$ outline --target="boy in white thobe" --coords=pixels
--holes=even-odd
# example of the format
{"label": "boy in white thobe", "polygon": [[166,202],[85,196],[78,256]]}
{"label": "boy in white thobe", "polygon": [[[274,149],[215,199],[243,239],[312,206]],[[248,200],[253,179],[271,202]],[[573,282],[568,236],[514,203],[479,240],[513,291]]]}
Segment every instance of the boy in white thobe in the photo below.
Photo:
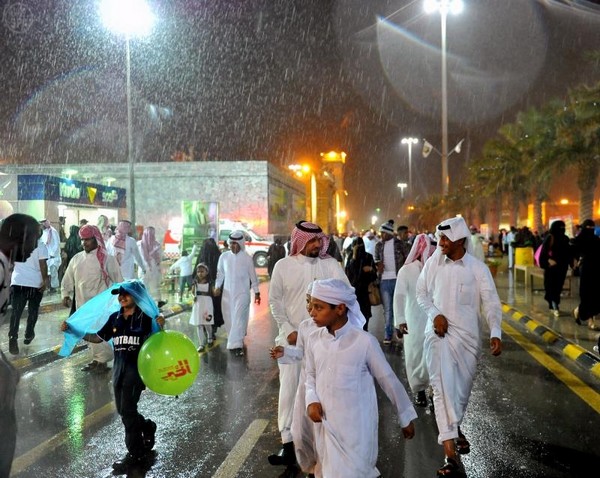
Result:
{"label": "boy in white thobe", "polygon": [[[305,397],[305,391],[306,373],[304,363],[304,351],[309,335],[318,328],[310,316],[301,322],[298,327],[296,344],[292,346],[288,345],[284,346],[279,345],[272,348],[270,352],[271,357],[278,360],[278,364],[288,364],[301,363],[301,368],[299,381],[294,404],[291,430],[297,463],[305,473],[318,474],[317,453],[315,449],[313,424],[306,414]],[[306,308],[309,315],[311,308],[311,295],[313,283],[311,282],[307,289],[306,296]]]}
{"label": "boy in white thobe", "polygon": [[223,290],[222,307],[223,318],[228,335],[227,349],[234,351],[237,356],[244,356],[243,346],[249,320],[250,302],[249,288],[254,289],[254,302],[260,304],[260,298],[259,285],[252,258],[244,251],[244,236],[242,231],[233,231],[229,237],[230,250],[222,254],[218,259],[216,286],[214,293],[218,296]]}
{"label": "boy in white thobe", "polygon": [[315,424],[315,439],[323,478],[375,478],[381,475],[376,467],[378,451],[378,409],[374,377],[395,406],[404,437],[410,440],[414,435],[414,421],[417,415],[405,390],[387,361],[377,340],[370,334],[362,329],[365,320],[360,311],[353,288],[337,279],[314,281],[312,292],[311,316],[319,328],[310,335],[306,349],[306,392],[307,414]]}

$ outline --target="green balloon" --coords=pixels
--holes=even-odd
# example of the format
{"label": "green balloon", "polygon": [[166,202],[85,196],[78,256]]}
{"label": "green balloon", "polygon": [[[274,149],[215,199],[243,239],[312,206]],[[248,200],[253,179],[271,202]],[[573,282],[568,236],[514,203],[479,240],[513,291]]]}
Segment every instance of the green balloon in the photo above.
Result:
{"label": "green balloon", "polygon": [[199,357],[194,344],[185,334],[172,330],[156,332],[146,340],[140,350],[138,358],[138,370],[144,384],[151,390],[159,394],[173,396],[179,395],[192,385],[199,371],[200,365]]}

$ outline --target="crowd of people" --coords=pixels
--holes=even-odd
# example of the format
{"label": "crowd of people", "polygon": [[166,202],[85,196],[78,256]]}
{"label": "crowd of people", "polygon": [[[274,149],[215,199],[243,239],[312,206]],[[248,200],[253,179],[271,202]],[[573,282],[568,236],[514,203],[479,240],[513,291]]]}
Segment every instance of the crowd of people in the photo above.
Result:
{"label": "crowd of people", "polygon": [[[460,216],[443,220],[432,233],[410,234],[408,227],[387,221],[374,230],[341,238],[323,232],[319,225],[306,221],[297,222],[285,247],[279,239],[270,252],[268,305],[278,330],[271,353],[279,369],[278,426],[282,448],[267,457],[272,466],[285,466],[284,476],[295,476],[301,471],[314,477],[335,476],[376,477],[378,412],[374,386],[376,380],[395,407],[404,438],[411,439],[417,431],[415,407],[430,407],[435,417],[445,461],[437,472],[438,476],[457,476],[460,467],[458,455],[469,453],[471,445],[461,427],[482,353],[483,322],[488,327],[490,352],[494,357],[502,353],[501,327],[502,309],[493,278],[486,264],[481,235]],[[35,224],[26,233],[33,246],[19,255],[9,247],[2,249],[5,220],[0,231],[0,265],[5,256],[15,263],[12,279],[5,266],[3,295],[10,282],[12,306],[9,337],[10,353],[18,354],[19,319],[28,304],[28,318],[24,336],[26,345],[34,339],[37,314],[43,292],[60,287],[63,304],[74,313],[95,297],[115,287],[122,307],[101,329],[82,338],[90,342],[91,360],[82,370],[95,373],[109,371],[108,363],[114,360],[113,372],[127,380],[115,382],[115,395],[125,428],[128,456],[112,465],[116,473],[126,472],[129,465],[137,463],[154,446],[155,424],[140,415],[136,405],[143,387],[136,372],[128,371],[129,358],[106,344],[115,333],[140,334],[142,342],[148,337],[163,302],[160,294],[162,250],[153,227],[147,227],[137,243],[131,236],[131,223],[122,220],[113,231],[104,216],[94,225],[72,226],[64,244],[62,262],[54,261],[60,236],[48,221],[19,216],[19,224]],[[227,335],[226,347],[236,357],[244,356],[251,302],[261,304],[258,279],[252,259],[244,252],[245,240],[242,231],[231,231],[224,251],[210,237],[170,267],[179,270],[179,296],[188,288],[193,302],[189,323],[196,328],[200,354],[215,344],[217,329],[223,325]],[[558,315],[562,288],[569,266],[580,276],[580,305],[574,312],[577,323],[593,326],[600,304],[594,293],[593,274],[600,261],[600,243],[593,220],[584,221],[574,239],[567,238],[565,222],[557,220],[541,238],[526,229],[501,231],[489,247],[509,256],[509,267],[514,267],[514,248],[531,246],[544,273],[545,298],[552,313]],[[394,343],[402,344],[411,399],[386,360],[383,350]],[[369,289],[374,285],[379,289],[385,324],[381,340],[368,331],[372,305]],[[131,331],[127,318],[141,316],[144,329]]]}

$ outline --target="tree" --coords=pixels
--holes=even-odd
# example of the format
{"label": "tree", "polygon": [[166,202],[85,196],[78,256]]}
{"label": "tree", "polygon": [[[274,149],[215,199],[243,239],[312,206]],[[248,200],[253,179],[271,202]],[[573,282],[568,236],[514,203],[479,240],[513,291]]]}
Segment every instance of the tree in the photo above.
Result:
{"label": "tree", "polygon": [[580,191],[580,204],[579,215],[580,221],[589,218],[593,218],[593,200],[600,168],[600,81],[592,86],[581,85],[569,91],[566,103],[557,117],[556,145],[561,162],[561,171],[570,166],[575,166],[577,170],[577,184]]}

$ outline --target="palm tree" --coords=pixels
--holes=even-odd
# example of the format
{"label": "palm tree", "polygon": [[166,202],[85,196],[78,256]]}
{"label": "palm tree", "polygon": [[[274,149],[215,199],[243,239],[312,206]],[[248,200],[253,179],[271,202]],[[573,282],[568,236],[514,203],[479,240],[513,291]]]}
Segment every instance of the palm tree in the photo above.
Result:
{"label": "palm tree", "polygon": [[560,159],[556,153],[555,145],[556,131],[556,102],[552,101],[539,110],[533,107],[518,114],[516,124],[517,128],[518,140],[515,145],[520,153],[522,161],[530,174],[530,180],[526,183],[530,186],[534,217],[534,230],[543,232],[542,211],[542,202],[548,198],[548,191],[552,180],[560,166]]}
{"label": "palm tree", "polygon": [[579,215],[580,221],[589,218],[593,218],[593,200],[600,168],[600,81],[592,86],[581,85],[570,91],[565,104],[557,119],[556,143],[561,161],[561,170],[574,165],[577,170],[577,184],[580,191],[580,204]]}

